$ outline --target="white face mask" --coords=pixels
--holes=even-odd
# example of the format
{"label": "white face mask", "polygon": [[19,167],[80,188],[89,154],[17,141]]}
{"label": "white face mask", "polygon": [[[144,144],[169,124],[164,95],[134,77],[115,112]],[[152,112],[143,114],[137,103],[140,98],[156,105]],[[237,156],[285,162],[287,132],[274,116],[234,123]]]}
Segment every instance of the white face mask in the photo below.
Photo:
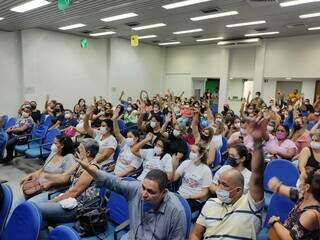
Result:
{"label": "white face mask", "polygon": [[22,112],[22,117],[27,118],[29,117],[29,113],[25,112]]}
{"label": "white face mask", "polygon": [[85,114],[81,114],[79,117],[80,120],[83,120],[85,116]]}
{"label": "white face mask", "polygon": [[232,202],[232,198],[230,198],[230,192],[227,191],[222,189],[217,189],[216,192],[217,198],[224,203],[229,204]]}
{"label": "white face mask", "polygon": [[130,146],[134,145],[134,139],[132,138],[127,138],[126,141],[126,143]]}
{"label": "white face mask", "polygon": [[320,148],[320,142],[315,141],[311,141],[310,145],[312,149],[319,150]]}
{"label": "white face mask", "polygon": [[132,111],[132,109],[133,108],[129,107],[127,109],[128,112]]}
{"label": "white face mask", "polygon": [[70,119],[71,118],[71,114],[70,113],[66,113],[65,116],[66,119]]}
{"label": "white face mask", "polygon": [[107,128],[105,127],[100,127],[99,130],[102,134],[105,134],[107,132]]}
{"label": "white face mask", "polygon": [[181,133],[179,130],[174,129],[173,134],[175,137],[179,137]]}
{"label": "white face mask", "polygon": [[240,128],[240,133],[242,134],[246,134],[247,132],[247,130],[242,128]]}
{"label": "white face mask", "polygon": [[57,152],[57,148],[56,144],[52,144],[51,147],[51,151],[53,152]]}
{"label": "white face mask", "polygon": [[240,123],[236,123],[233,125],[237,128],[240,128]]}
{"label": "white face mask", "polygon": [[152,121],[150,123],[151,128],[155,128],[156,126],[156,122]]}
{"label": "white face mask", "polygon": [[192,161],[196,161],[198,159],[198,155],[196,153],[192,152],[190,152],[189,157],[190,160]]}
{"label": "white face mask", "polygon": [[270,133],[271,132],[274,130],[274,127],[269,125],[268,124],[267,129]]}
{"label": "white face mask", "polygon": [[160,155],[162,152],[162,148],[161,148],[157,146],[155,146],[154,149],[156,155]]}

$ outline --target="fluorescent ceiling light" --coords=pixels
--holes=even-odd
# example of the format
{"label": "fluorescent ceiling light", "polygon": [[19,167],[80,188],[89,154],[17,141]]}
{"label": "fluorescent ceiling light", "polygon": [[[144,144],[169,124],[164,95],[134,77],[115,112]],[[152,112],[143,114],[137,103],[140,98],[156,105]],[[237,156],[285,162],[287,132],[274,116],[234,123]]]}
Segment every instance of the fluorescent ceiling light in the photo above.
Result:
{"label": "fluorescent ceiling light", "polygon": [[239,27],[253,25],[263,24],[267,22],[263,20],[262,21],[258,21],[248,22],[233,24],[226,25],[226,27],[231,28],[235,27]]}
{"label": "fluorescent ceiling light", "polygon": [[34,9],[39,8],[46,5],[50,4],[51,2],[44,0],[32,0],[34,1],[29,1],[25,3],[19,5],[10,9],[12,11],[21,13],[29,11]]}
{"label": "fluorescent ceiling light", "polygon": [[200,32],[204,30],[200,28],[199,29],[195,29],[185,30],[181,31],[173,32],[173,34],[177,35],[191,33]]}
{"label": "fluorescent ceiling light", "polygon": [[313,13],[301,15],[300,14],[299,18],[303,19],[307,18],[318,17],[320,16],[320,12],[316,12],[318,13]]}
{"label": "fluorescent ceiling light", "polygon": [[[251,38],[253,39],[240,40],[237,42],[242,43],[250,43],[259,42],[260,39],[258,38]],[[226,45],[235,41],[221,41],[216,44],[218,45]]]}
{"label": "fluorescent ceiling light", "polygon": [[320,30],[320,27],[310,27],[312,28],[309,28],[307,29],[311,31],[316,30]]}
{"label": "fluorescent ceiling light", "polygon": [[261,32],[263,33],[258,33],[246,34],[245,37],[250,37],[261,36],[272,35],[279,34],[279,32]]}
{"label": "fluorescent ceiling light", "polygon": [[0,17],[0,21],[3,20],[5,19],[2,17]]}
{"label": "fluorescent ceiling light", "polygon": [[160,46],[175,45],[179,44],[182,42],[167,42],[163,43],[159,43]]}
{"label": "fluorescent ceiling light", "polygon": [[200,42],[212,41],[219,40],[223,40],[223,37],[216,37],[214,38],[210,38],[198,39],[195,41]]}
{"label": "fluorescent ceiling light", "polygon": [[298,5],[310,3],[317,2],[319,2],[320,0],[294,0],[292,1],[288,1],[280,3],[280,6],[283,7],[288,7]]}
{"label": "fluorescent ceiling light", "polygon": [[132,30],[143,30],[148,29],[162,27],[167,25],[163,23],[158,23],[156,24],[146,25],[137,27],[133,27]]}
{"label": "fluorescent ceiling light", "polygon": [[68,30],[72,29],[79,28],[86,26],[85,24],[79,23],[77,24],[75,24],[62,27],[58,28],[61,30]]}
{"label": "fluorescent ceiling light", "polygon": [[107,31],[107,32],[93,33],[88,35],[95,37],[100,36],[102,36],[109,35],[117,33],[112,31]]}
{"label": "fluorescent ceiling light", "polygon": [[212,0],[185,0],[187,1],[182,1],[170,4],[165,5],[161,6],[166,9],[171,9],[187,6],[196,4],[210,1]]}
{"label": "fluorescent ceiling light", "polygon": [[138,39],[144,39],[155,38],[158,36],[156,35],[146,35],[144,36],[138,36]]}
{"label": "fluorescent ceiling light", "polygon": [[195,21],[199,21],[209,19],[224,17],[229,16],[236,15],[240,13],[237,11],[227,11],[229,12],[224,12],[218,13],[202,16],[190,18],[190,20]]}
{"label": "fluorescent ceiling light", "polygon": [[138,16],[138,14],[134,13],[125,13],[127,14],[123,14],[114,16],[101,19],[101,21],[108,22],[119,20],[130,18]]}

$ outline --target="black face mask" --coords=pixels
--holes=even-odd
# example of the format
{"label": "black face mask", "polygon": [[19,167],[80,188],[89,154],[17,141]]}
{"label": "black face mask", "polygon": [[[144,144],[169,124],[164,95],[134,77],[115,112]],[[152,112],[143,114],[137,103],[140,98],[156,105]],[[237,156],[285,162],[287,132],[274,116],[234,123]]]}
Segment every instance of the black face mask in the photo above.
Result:
{"label": "black face mask", "polygon": [[211,136],[207,136],[202,133],[201,134],[201,139],[203,139],[205,141],[209,141],[210,137]]}
{"label": "black face mask", "polygon": [[228,160],[228,164],[232,167],[236,167],[240,164],[238,163],[236,158],[229,157]]}
{"label": "black face mask", "polygon": [[295,131],[299,130],[303,127],[299,124],[294,124],[293,128],[294,128]]}

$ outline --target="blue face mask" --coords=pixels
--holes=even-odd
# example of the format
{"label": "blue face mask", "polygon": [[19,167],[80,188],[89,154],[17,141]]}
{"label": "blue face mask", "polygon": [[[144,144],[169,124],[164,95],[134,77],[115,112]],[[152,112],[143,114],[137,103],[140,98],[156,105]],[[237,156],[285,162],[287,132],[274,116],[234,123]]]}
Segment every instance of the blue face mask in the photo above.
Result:
{"label": "blue face mask", "polygon": [[147,212],[151,210],[156,208],[156,205],[151,203],[145,202],[143,202],[143,212]]}
{"label": "blue face mask", "polygon": [[224,203],[229,204],[233,201],[232,200],[230,197],[230,192],[227,191],[222,189],[217,189],[216,192],[217,198]]}

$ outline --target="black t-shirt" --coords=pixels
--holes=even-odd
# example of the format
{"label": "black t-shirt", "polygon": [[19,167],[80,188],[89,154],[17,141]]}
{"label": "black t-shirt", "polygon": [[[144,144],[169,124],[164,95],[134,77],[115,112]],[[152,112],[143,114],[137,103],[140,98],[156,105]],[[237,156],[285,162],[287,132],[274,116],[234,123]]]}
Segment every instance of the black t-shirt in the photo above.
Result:
{"label": "black t-shirt", "polygon": [[170,155],[172,155],[178,153],[182,153],[183,155],[182,161],[183,159],[184,161],[187,157],[187,156],[189,149],[187,144],[183,139],[175,137],[173,134],[170,134],[168,139],[169,141],[169,151]]}
{"label": "black t-shirt", "polygon": [[33,111],[31,114],[31,116],[35,123],[39,123],[40,122],[41,114],[39,110],[35,110],[37,111]]}

